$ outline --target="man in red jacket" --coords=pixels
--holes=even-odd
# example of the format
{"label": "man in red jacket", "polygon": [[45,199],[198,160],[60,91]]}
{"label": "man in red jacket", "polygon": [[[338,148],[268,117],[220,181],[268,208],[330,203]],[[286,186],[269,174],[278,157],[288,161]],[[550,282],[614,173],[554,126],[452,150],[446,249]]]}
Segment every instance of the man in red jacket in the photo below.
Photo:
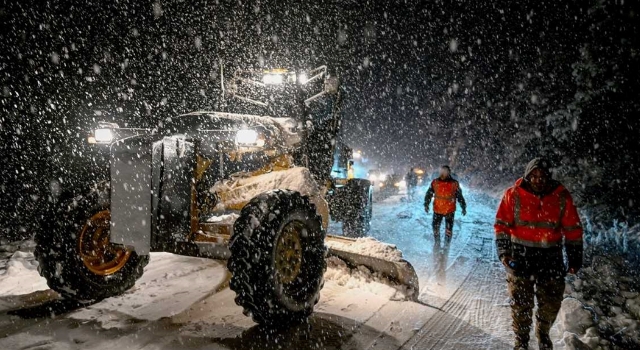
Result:
{"label": "man in red jacket", "polygon": [[[567,272],[574,273],[581,268],[583,251],[582,238],[583,232],[577,210],[570,194],[564,186],[551,178],[550,163],[542,158],[535,158],[527,165],[524,176],[516,181],[515,185],[506,191],[499,206],[494,227],[499,257],[507,271],[508,288],[511,299],[512,316],[515,335],[515,349],[528,349],[535,295],[538,306],[536,317],[536,335],[541,349],[552,349],[553,345],[549,337],[549,332],[560,308],[565,287],[564,278]],[[568,259],[568,268],[564,264],[563,247]]]}
{"label": "man in red jacket", "polygon": [[424,203],[425,212],[429,212],[431,200],[435,198],[433,206],[433,220],[432,224],[433,228],[434,238],[437,247],[440,245],[440,227],[444,218],[445,221],[445,242],[447,246],[451,240],[457,201],[459,202],[462,210],[462,216],[466,215],[466,203],[461,190],[459,182],[451,177],[451,170],[449,166],[445,165],[441,167],[439,177],[433,180],[425,196]]}

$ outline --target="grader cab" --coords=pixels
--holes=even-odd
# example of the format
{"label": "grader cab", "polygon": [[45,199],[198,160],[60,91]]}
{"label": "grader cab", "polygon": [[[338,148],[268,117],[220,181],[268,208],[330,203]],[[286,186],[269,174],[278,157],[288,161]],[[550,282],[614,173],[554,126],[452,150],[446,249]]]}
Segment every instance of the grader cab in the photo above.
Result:
{"label": "grader cab", "polygon": [[56,200],[55,209],[48,218],[52,224],[47,232],[38,232],[36,254],[42,275],[51,287],[65,297],[80,301],[93,301],[119,294],[132,287],[148,262],[150,252],[162,251],[227,260],[231,275],[230,288],[236,292],[236,301],[256,322],[264,324],[288,324],[302,321],[312,312],[322,287],[327,255],[334,255],[353,265],[364,265],[418,292],[417,277],[411,265],[402,259],[390,260],[358,251],[357,240],[326,235],[330,219],[343,221],[344,233],[362,235],[368,231],[371,214],[370,182],[360,179],[338,179],[331,175],[341,118],[339,81],[324,66],[305,72],[294,72],[287,70],[236,71],[224,92],[227,99],[263,109],[273,115],[199,111],[165,119],[154,129],[130,129],[103,122],[88,135],[88,141],[105,162],[97,166],[105,171],[105,179],[64,191]]}

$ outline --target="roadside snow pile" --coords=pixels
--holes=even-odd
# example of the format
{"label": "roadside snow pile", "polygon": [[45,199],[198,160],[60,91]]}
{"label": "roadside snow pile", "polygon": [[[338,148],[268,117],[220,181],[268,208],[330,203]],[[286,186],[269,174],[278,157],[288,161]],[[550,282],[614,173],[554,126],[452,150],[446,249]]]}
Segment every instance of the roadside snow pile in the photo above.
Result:
{"label": "roadside snow pile", "polygon": [[344,261],[337,257],[332,256],[327,258],[327,270],[324,275],[325,280],[335,282],[337,285],[351,289],[359,289],[368,291],[380,295],[389,294],[390,289],[393,291],[391,300],[410,300],[414,292],[405,286],[399,285],[391,281],[380,274],[373,272],[366,267],[361,265],[353,268],[347,265]]}
{"label": "roadside snow pile", "polygon": [[320,189],[307,168],[299,167],[272,172],[260,175],[245,177],[240,176],[235,176],[230,179],[221,181],[215,184],[209,192],[221,194],[221,202],[216,209],[232,208],[240,206],[262,193],[275,189],[286,189],[300,192],[302,195],[315,196],[319,193]]}
{"label": "roadside snow pile", "polygon": [[21,241],[12,243],[4,242],[0,247],[0,296],[18,295],[27,294],[37,291],[49,289],[45,279],[40,276],[37,270],[38,264],[32,252],[36,244],[32,241]]}
{"label": "roadside snow pile", "polygon": [[592,349],[640,348],[640,281],[624,268],[629,265],[621,258],[610,258],[596,255],[593,259],[591,266],[583,268],[578,275],[569,278],[570,298],[564,301],[560,317],[563,321],[567,349],[585,349],[585,345]]}
{"label": "roadside snow pile", "polygon": [[325,243],[329,249],[334,249],[381,259],[394,262],[398,262],[403,260],[402,252],[394,245],[380,242],[374,238],[368,237],[360,238],[354,240],[327,240]]}
{"label": "roadside snow pile", "polygon": [[579,300],[572,298],[567,298],[562,302],[562,306],[559,314],[560,328],[563,333],[563,338],[565,345],[565,349],[569,350],[596,349],[600,346],[601,339],[592,314]]}

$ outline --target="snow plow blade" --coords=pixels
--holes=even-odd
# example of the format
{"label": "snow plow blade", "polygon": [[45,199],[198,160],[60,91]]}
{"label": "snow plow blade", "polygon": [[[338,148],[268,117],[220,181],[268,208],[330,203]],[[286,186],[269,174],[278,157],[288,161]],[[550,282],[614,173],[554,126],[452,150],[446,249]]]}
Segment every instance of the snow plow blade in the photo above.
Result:
{"label": "snow plow blade", "polygon": [[407,288],[408,296],[413,301],[417,301],[419,294],[419,280],[414,268],[409,262],[402,258],[402,252],[393,245],[384,243],[368,237],[356,239],[331,235],[327,235],[325,242],[328,249],[328,255],[337,257],[349,264],[355,267],[362,265]]}

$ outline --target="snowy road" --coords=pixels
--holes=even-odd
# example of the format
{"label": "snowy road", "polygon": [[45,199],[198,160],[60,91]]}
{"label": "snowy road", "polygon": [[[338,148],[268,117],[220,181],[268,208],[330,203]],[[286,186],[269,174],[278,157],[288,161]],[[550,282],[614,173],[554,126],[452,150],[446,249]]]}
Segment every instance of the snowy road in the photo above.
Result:
{"label": "snowy road", "polygon": [[455,219],[454,238],[448,250],[435,254],[430,229],[430,215],[424,215],[421,203],[406,203],[397,196],[375,204],[371,236],[397,245],[417,270],[421,286],[420,303],[397,300],[395,288],[353,276],[346,280],[335,278],[336,272],[330,270],[321,300],[308,324],[276,334],[256,326],[233,301],[234,294],[226,287],[227,273],[222,262],[154,252],[144,275],[134,288],[122,296],[105,300],[86,308],[79,308],[59,300],[46,286],[37,274],[30,250],[31,246],[4,248],[0,268],[0,349],[289,349],[506,349],[511,347],[510,319],[503,270],[495,260],[492,233],[494,202],[482,196],[469,194],[469,215]]}

